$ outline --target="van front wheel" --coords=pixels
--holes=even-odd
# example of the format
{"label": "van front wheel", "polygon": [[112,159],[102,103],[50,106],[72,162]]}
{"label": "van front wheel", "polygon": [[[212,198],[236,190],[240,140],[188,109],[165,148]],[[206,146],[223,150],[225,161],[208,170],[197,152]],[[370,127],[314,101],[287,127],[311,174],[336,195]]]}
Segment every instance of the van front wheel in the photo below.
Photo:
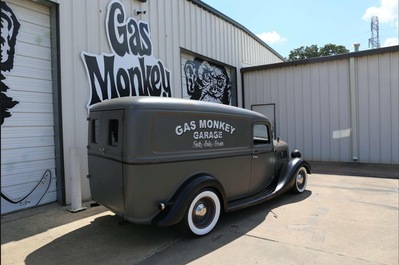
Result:
{"label": "van front wheel", "polygon": [[207,234],[215,227],[218,221],[220,215],[221,207],[219,198],[215,192],[211,190],[203,190],[198,193],[192,201],[186,214],[185,218],[185,222],[189,231],[196,235],[201,236]]}
{"label": "van front wheel", "polygon": [[307,185],[308,175],[307,171],[305,167],[301,167],[296,171],[295,176],[295,182],[293,188],[292,186],[292,191],[295,193],[301,193],[305,191]]}

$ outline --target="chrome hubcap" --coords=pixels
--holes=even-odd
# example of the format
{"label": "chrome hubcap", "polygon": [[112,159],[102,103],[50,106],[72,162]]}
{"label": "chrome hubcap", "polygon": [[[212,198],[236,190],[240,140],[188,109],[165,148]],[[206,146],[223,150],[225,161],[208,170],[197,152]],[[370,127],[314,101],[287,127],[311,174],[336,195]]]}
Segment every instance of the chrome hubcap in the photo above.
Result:
{"label": "chrome hubcap", "polygon": [[304,181],[304,179],[302,173],[298,173],[297,178],[297,183],[298,185],[302,185]]}
{"label": "chrome hubcap", "polygon": [[195,210],[195,215],[201,217],[202,217],[206,215],[207,210],[204,204],[203,203],[199,203],[201,204],[198,204]]}

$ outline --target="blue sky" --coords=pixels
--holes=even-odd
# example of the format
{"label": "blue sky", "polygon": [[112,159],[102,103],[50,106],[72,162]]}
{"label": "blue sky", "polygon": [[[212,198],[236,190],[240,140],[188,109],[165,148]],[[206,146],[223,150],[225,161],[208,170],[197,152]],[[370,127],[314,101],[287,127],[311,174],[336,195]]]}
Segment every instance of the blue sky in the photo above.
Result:
{"label": "blue sky", "polygon": [[316,44],[319,48],[329,43],[343,45],[352,52],[354,43],[360,43],[360,50],[370,49],[368,41],[371,36],[371,16],[378,16],[379,22],[379,40],[382,47],[398,45],[399,30],[398,25],[398,0],[300,0],[247,0],[243,1],[233,0],[202,0],[204,2],[241,24],[262,39],[272,48],[284,57],[288,57],[290,51],[303,46],[308,46]]}

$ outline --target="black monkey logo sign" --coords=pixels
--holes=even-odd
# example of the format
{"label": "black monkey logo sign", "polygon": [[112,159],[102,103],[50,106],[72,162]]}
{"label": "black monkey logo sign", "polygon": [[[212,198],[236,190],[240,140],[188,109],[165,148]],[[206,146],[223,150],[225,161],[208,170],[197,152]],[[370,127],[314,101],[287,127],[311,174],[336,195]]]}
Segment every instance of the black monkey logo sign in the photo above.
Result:
{"label": "black monkey logo sign", "polygon": [[231,86],[230,79],[225,68],[210,63],[195,57],[195,60],[187,60],[184,66],[184,74],[185,72],[187,94],[191,96],[190,99],[226,104],[230,104],[231,100]]}
{"label": "black monkey logo sign", "polygon": [[5,78],[3,72],[12,70],[14,66],[14,59],[15,51],[16,39],[20,26],[20,24],[17,19],[12,10],[7,6],[5,2],[1,1],[1,124],[3,124],[5,119],[11,117],[10,109],[20,102],[14,100],[10,97],[5,94],[9,88],[4,82]]}

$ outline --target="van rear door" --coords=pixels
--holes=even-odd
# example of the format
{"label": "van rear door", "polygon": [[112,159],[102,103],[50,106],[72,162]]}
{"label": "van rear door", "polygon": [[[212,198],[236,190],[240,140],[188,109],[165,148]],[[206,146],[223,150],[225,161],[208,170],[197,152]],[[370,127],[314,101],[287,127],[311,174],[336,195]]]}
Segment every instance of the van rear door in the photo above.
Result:
{"label": "van rear door", "polygon": [[123,141],[123,121],[124,109],[116,110],[96,111],[90,112],[89,127],[88,160],[89,172],[90,172],[89,179],[92,197],[97,202],[119,213],[123,213],[125,209],[124,204],[123,179],[122,161]]}

